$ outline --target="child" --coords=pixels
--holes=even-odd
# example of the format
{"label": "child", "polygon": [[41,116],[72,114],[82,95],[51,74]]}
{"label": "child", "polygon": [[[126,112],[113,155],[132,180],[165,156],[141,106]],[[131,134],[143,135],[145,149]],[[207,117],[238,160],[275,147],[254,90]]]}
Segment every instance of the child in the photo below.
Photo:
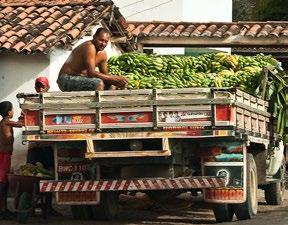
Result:
{"label": "child", "polygon": [[[45,143],[45,144],[37,142],[29,142],[27,158],[27,163],[34,164],[36,164],[36,162],[40,162],[43,164],[44,168],[49,169],[54,168],[54,163],[53,150],[50,143]],[[43,93],[48,92],[50,87],[48,78],[46,77],[40,76],[42,77],[38,77],[35,81],[35,91],[38,93]],[[58,212],[52,208],[52,193],[47,193],[46,196],[47,209],[47,213],[48,215],[57,216],[61,216],[61,213]]]}
{"label": "child", "polygon": [[0,219],[12,219],[13,215],[7,208],[7,175],[10,170],[11,161],[11,157],[13,150],[13,144],[14,140],[13,131],[13,127],[21,127],[23,126],[22,122],[17,122],[9,120],[13,117],[14,113],[12,103],[8,101],[4,101],[0,103],[0,115],[2,116],[2,120],[0,122],[0,179]]}
{"label": "child", "polygon": [[35,89],[37,93],[39,93],[48,92],[50,87],[49,84],[48,78],[46,77],[38,77],[35,81]]}

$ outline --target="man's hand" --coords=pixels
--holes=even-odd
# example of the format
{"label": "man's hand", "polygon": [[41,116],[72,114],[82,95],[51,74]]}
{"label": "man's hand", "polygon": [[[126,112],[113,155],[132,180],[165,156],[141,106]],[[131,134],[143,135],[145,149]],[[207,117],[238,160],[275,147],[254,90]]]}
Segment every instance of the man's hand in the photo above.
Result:
{"label": "man's hand", "polygon": [[124,89],[127,85],[128,83],[128,79],[122,76],[109,76],[110,80],[109,78],[109,81],[111,84],[116,86],[120,88],[120,89]]}

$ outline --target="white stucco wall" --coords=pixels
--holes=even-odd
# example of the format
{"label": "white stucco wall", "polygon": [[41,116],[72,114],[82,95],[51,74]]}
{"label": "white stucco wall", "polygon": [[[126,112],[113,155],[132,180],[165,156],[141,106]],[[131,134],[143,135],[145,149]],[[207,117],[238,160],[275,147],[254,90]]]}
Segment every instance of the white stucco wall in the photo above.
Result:
{"label": "white stucco wall", "polygon": [[232,0],[182,0],[183,2],[183,8],[182,19],[183,21],[202,22],[231,22],[232,20]]}
{"label": "white stucco wall", "polygon": [[[114,0],[114,2],[124,16],[128,21],[163,21],[182,22],[180,21],[189,22],[232,22],[232,0],[137,0],[133,1],[127,0]],[[184,54],[184,48],[153,48],[153,52],[160,54]],[[229,52],[231,48],[216,48],[219,50],[227,51]]]}
{"label": "white stucco wall", "polygon": [[[42,54],[32,55],[20,55],[13,53],[0,53],[0,80],[1,78],[0,87],[0,101],[11,101],[14,107],[15,114],[13,119],[16,120],[20,114],[21,110],[19,109],[19,105],[16,96],[17,93],[24,92],[34,92],[34,81],[36,77],[40,74],[44,76],[49,76],[49,70],[48,68],[49,64],[49,57]],[[14,132],[15,141],[14,146],[14,154],[12,160],[12,165],[17,165],[22,164],[26,154],[27,145],[22,145],[21,129],[15,129]]]}
{"label": "white stucco wall", "polygon": [[[12,101],[15,111],[14,119],[16,121],[21,111],[15,94],[22,92],[34,92],[34,82],[35,78],[41,75],[49,78],[50,86],[50,91],[60,91],[56,82],[59,71],[71,52],[61,49],[56,49],[47,55],[42,54],[32,55],[21,55],[14,53],[0,53],[0,101]],[[12,163],[12,167],[25,163],[27,149],[27,145],[22,145],[21,129],[15,129],[14,153]],[[120,50],[116,46],[109,43],[105,50],[106,50],[108,57],[121,54]],[[73,48],[74,48],[85,41],[92,39],[92,36],[87,36],[80,40]],[[93,35],[98,27],[95,27],[92,32]]]}
{"label": "white stucco wall", "polygon": [[172,21],[170,22],[177,21],[181,21],[182,17],[183,0],[137,0],[133,1],[129,0],[114,0],[115,5],[119,8],[121,12],[127,20],[132,21],[151,21],[155,20]]}

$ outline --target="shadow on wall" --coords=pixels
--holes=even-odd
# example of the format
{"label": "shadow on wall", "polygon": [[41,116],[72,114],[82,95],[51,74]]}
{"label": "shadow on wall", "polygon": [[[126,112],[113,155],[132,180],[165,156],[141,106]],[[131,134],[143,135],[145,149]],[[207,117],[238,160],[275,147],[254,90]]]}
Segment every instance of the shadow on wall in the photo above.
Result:
{"label": "shadow on wall", "polygon": [[[25,145],[22,144],[22,134],[17,132],[17,133],[18,134],[14,135],[15,139],[14,144],[14,148],[11,163],[11,171],[15,171],[15,170],[19,169],[20,166],[25,164],[26,163],[27,151],[28,147],[28,143],[25,143]],[[14,133],[16,133],[15,131]]]}
{"label": "shadow on wall", "polygon": [[[27,55],[21,55],[13,53],[1,53],[0,58],[0,101],[5,101],[7,100],[12,102],[14,109],[14,116],[13,120],[17,120],[17,119],[21,112],[16,96],[17,93],[24,92],[34,92],[34,80],[38,75],[49,76],[49,58],[43,54]],[[20,165],[25,163],[26,159],[27,149],[27,145],[22,145],[22,133],[21,129],[14,129],[14,151],[12,159],[12,167],[16,168]]]}
{"label": "shadow on wall", "polygon": [[0,58],[0,69],[1,67],[0,76],[0,81],[1,85],[0,92],[0,100],[4,99],[8,97],[16,97],[10,95],[17,91],[24,92],[34,92],[34,86],[33,82],[35,77],[36,77],[40,74],[45,76],[49,76],[48,75],[49,58],[43,54],[27,55],[21,55],[13,53],[1,53]]}

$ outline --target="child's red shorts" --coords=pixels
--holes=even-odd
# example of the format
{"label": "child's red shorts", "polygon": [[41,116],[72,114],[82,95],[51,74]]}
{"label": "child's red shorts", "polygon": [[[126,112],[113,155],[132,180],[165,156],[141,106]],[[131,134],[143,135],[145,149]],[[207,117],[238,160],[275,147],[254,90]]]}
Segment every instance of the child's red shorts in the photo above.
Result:
{"label": "child's red shorts", "polygon": [[11,161],[11,155],[13,155],[9,152],[1,152],[0,150],[0,182],[5,183],[7,182],[7,175],[10,171]]}

